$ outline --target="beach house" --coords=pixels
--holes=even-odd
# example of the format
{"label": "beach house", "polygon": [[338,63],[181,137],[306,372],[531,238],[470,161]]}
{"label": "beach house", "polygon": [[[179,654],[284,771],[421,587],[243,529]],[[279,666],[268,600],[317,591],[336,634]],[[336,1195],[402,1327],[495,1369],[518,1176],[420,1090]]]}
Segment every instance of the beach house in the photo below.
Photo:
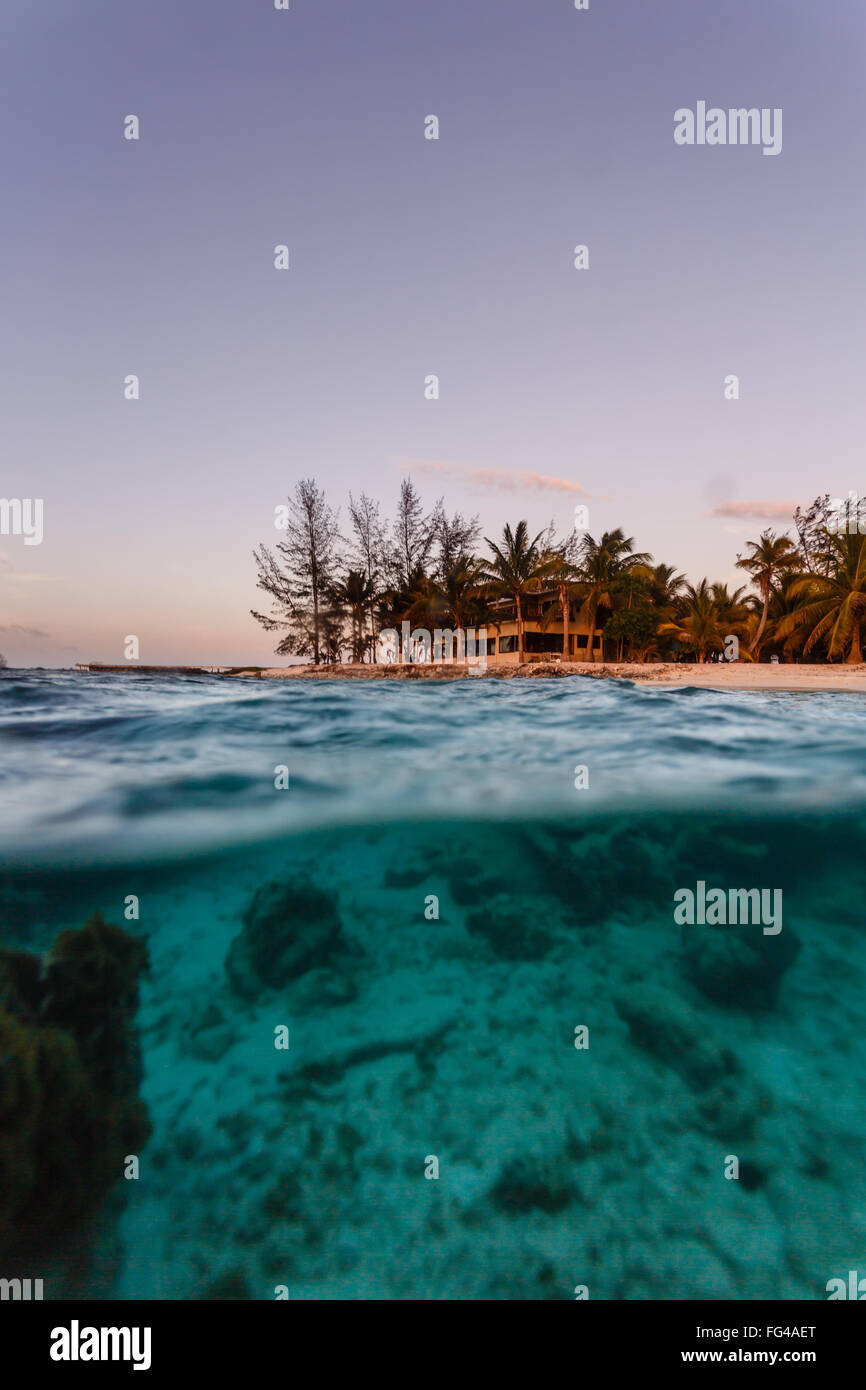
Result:
{"label": "beach house", "polygon": [[[521,601],[524,635],[524,658],[526,662],[563,660],[563,617],[558,592],[552,588],[525,595]],[[495,622],[487,622],[487,664],[519,664],[518,631],[516,605],[513,599],[505,597],[492,601]],[[601,633],[597,628],[593,642],[593,656],[589,654],[589,623],[585,615],[579,613],[577,604],[571,603],[568,626],[568,660],[579,661],[613,659],[615,655],[612,644],[605,644]]]}

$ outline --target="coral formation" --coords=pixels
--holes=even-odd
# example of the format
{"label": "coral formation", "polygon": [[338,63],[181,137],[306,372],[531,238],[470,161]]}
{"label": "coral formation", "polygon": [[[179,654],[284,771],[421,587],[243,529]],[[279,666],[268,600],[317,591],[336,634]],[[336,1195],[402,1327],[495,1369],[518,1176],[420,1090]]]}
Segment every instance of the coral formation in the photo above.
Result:
{"label": "coral formation", "polygon": [[527,910],[526,905],[516,904],[508,894],[496,894],[484,909],[469,913],[466,918],[466,927],[469,932],[486,940],[494,954],[505,960],[539,959],[545,956],[550,947],[551,941],[550,935],[532,912]]}
{"label": "coral formation", "polygon": [[255,894],[244,915],[244,928],[230,945],[226,960],[226,970],[232,989],[243,998],[254,999],[263,987],[280,988],[311,970],[330,964],[342,944],[342,927],[334,898],[317,887],[308,878],[288,881],[274,881],[263,885]]}
{"label": "coral formation", "polygon": [[688,931],[683,938],[683,967],[688,977],[706,998],[717,1004],[752,1011],[768,1010],[775,1005],[782,977],[800,952],[801,944],[795,932],[787,924],[779,935],[766,935],[758,929],[705,925]]}
{"label": "coral formation", "polygon": [[573,1175],[565,1158],[519,1154],[506,1161],[492,1189],[491,1196],[495,1208],[509,1215],[520,1215],[538,1210],[549,1213],[556,1213],[567,1209],[575,1199],[576,1191]]}
{"label": "coral formation", "polygon": [[97,915],[78,930],[63,931],[45,957],[0,948],[0,1254],[20,1249],[43,1249],[95,1207],[121,1173],[125,1155],[140,1151],[151,1132],[146,1110],[139,1098],[140,1054],[132,1020],[138,1001],[138,977],[148,962],[144,945]]}

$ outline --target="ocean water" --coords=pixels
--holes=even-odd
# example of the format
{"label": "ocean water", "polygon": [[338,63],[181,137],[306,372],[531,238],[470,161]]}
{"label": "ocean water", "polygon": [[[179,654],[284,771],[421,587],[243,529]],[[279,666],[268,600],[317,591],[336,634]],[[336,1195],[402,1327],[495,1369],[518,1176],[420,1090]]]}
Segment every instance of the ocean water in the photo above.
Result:
{"label": "ocean water", "polygon": [[[136,1018],[144,1065],[140,1089],[154,1127],[133,1180],[120,1176],[96,1214],[38,1251],[38,1269],[0,1271],[45,1278],[45,1297],[319,1299],[826,1299],[828,1281],[866,1272],[866,930],[866,698],[857,695],[675,690],[587,678],[406,683],[278,681],[0,673],[0,925],[4,945],[37,953],[97,911],[147,943],[150,961]],[[754,921],[676,920],[677,903],[757,888]]]}

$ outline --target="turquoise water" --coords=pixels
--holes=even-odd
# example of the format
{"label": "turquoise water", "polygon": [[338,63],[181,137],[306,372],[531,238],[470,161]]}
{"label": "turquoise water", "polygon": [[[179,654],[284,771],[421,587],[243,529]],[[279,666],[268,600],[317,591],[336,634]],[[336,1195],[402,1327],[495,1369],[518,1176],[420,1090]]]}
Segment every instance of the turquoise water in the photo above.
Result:
{"label": "turquoise water", "polygon": [[[583,678],[411,684],[9,674],[0,675],[0,909],[5,944],[36,952],[98,910],[146,942],[151,960],[137,1016],[152,1137],[141,1149],[136,1180],[119,1179],[98,1215],[39,1253],[47,1296],[147,1297],[557,1299],[827,1298],[826,1283],[866,1264],[866,1066],[864,1061],[866,698],[854,695],[672,691]],[[675,922],[675,893],[715,889],[781,890],[781,922]]]}

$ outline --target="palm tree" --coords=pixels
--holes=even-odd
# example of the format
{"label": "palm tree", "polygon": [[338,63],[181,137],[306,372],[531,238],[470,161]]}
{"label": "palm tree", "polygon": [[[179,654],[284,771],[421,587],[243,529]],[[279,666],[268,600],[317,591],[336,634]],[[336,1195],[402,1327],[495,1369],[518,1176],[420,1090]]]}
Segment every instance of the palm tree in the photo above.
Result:
{"label": "palm tree", "polygon": [[341,580],[332,585],[328,591],[327,597],[338,613],[347,613],[351,623],[351,646],[353,664],[362,661],[366,643],[365,624],[368,607],[373,590],[372,583],[368,577],[359,571],[350,569]]}
{"label": "palm tree", "polygon": [[846,663],[862,664],[861,627],[866,609],[866,536],[843,534],[831,536],[832,570],[827,577],[815,574],[803,575],[790,584],[789,592],[792,597],[803,601],[796,610],[780,619],[776,627],[777,636],[788,637],[800,630],[809,631],[802,650],[809,653],[821,640],[826,640],[828,659],[839,659],[847,649]]}
{"label": "palm tree", "polygon": [[[412,624],[433,632],[438,628],[451,628],[457,636],[456,651],[460,652],[460,634],[470,627],[477,628],[489,624],[496,625],[496,615],[490,607],[485,593],[486,573],[482,563],[466,552],[457,556],[446,565],[437,579],[417,572],[411,592],[406,596],[403,614]],[[470,652],[466,655],[474,656],[476,652]]]}
{"label": "palm tree", "polygon": [[408,619],[413,627],[420,627],[430,630],[440,623],[443,612],[443,604],[439,587],[431,576],[418,572],[408,593],[403,616]]}
{"label": "palm tree", "polygon": [[757,602],[746,594],[746,586],[741,586],[730,594],[725,583],[715,582],[710,586],[713,599],[718,609],[720,622],[728,624],[730,630],[742,627]]}
{"label": "palm tree", "polygon": [[524,653],[523,613],[521,600],[526,594],[539,587],[550,571],[550,561],[541,544],[546,533],[542,531],[530,542],[527,521],[521,520],[513,533],[509,524],[505,524],[501,546],[485,537],[487,544],[493,554],[493,559],[482,572],[481,577],[493,593],[506,594],[515,600],[518,632],[518,660],[522,665]]}
{"label": "palm tree", "polygon": [[[420,595],[424,592],[429,580],[423,567],[418,565],[405,583],[398,580],[378,595],[378,616],[381,627],[395,629],[399,635],[402,622],[409,617],[410,612],[417,616],[420,606]],[[398,635],[398,660],[407,661],[411,655],[407,650],[403,650],[402,637]]]}
{"label": "palm tree", "polygon": [[581,611],[589,620],[588,647],[588,660],[595,661],[594,644],[599,607],[613,607],[612,587],[617,579],[639,566],[649,565],[652,558],[648,553],[633,551],[634,540],[625,536],[620,527],[611,532],[604,532],[599,542],[588,534],[583,538],[580,548],[580,570],[583,601]]}
{"label": "palm tree", "polygon": [[[669,634],[683,644],[692,648],[697,652],[699,662],[705,663],[708,650],[723,647],[725,638],[730,634],[732,625],[741,624],[745,619],[733,620],[731,616],[732,598],[723,586],[711,585],[705,577],[696,586],[686,585],[679,615],[674,620],[661,624],[659,634]],[[737,596],[743,591],[737,591]]]}
{"label": "palm tree", "polygon": [[779,631],[781,621],[797,611],[802,605],[802,600],[792,593],[795,584],[804,577],[802,573],[791,571],[781,576],[771,594],[768,618],[760,646],[755,646],[756,657],[767,645],[786,661],[791,661],[802,649],[808,635],[805,628],[795,629],[783,638]]}
{"label": "palm tree", "polygon": [[444,618],[451,623],[457,634],[469,627],[479,627],[493,621],[494,615],[489,606],[484,590],[485,566],[468,552],[459,555],[444,568],[438,587]]}
{"label": "palm tree", "polygon": [[751,654],[755,655],[766,625],[771,594],[776,577],[790,570],[798,558],[796,549],[787,536],[777,536],[770,528],[762,532],[758,542],[747,542],[748,555],[737,557],[736,565],[749,573],[763,600],[763,608],[760,621],[749,649]]}
{"label": "palm tree", "polygon": [[684,576],[676,572],[675,567],[661,563],[654,566],[637,566],[636,571],[647,584],[650,599],[656,610],[665,615],[672,614],[677,601],[686,581]]}
{"label": "palm tree", "polygon": [[557,589],[557,603],[551,603],[542,615],[541,626],[545,630],[556,620],[558,611],[563,625],[562,660],[566,661],[570,658],[569,645],[569,629],[572,602],[583,597],[583,589],[580,579],[580,571],[573,558],[573,543],[568,540],[548,551],[548,565],[546,577]]}

